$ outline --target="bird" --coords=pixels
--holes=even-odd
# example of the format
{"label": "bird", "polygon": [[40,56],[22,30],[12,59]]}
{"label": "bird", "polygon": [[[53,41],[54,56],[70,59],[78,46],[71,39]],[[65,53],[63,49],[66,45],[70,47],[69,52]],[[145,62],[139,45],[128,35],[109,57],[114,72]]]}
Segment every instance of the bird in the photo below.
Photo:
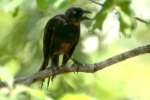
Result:
{"label": "bird", "polygon": [[[59,56],[62,55],[63,55],[63,59],[61,65],[62,66],[66,65],[66,64],[71,57],[75,49],[75,48],[79,41],[80,35],[80,22],[84,20],[89,20],[91,19],[86,16],[83,15],[90,12],[90,11],[83,9],[79,7],[71,7],[66,10],[65,13],[56,15],[50,19],[48,21],[45,26],[44,30],[43,43],[43,57],[44,59],[39,71],[41,71],[47,68],[49,63],[49,60],[51,60],[51,67],[58,67],[59,65]],[[55,76],[54,74],[53,78]]]}

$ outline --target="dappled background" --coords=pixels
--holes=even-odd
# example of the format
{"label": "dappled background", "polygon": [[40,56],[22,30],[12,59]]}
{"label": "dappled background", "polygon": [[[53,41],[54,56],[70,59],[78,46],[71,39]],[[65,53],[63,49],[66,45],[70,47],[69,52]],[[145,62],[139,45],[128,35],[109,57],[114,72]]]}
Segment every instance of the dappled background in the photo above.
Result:
{"label": "dappled background", "polygon": [[[12,86],[14,78],[28,76],[38,71],[43,60],[42,55],[42,45],[43,29],[47,21],[53,16],[60,13],[64,13],[64,11],[70,7],[75,6],[81,7],[88,10],[92,12],[89,16],[94,19],[91,21],[86,21],[81,24],[81,35],[80,42],[76,48],[73,57],[77,60],[82,63],[90,64],[102,61],[109,57],[142,45],[149,44],[150,42],[150,26],[147,24],[139,21],[134,18],[136,17],[140,18],[146,21],[150,21],[150,1],[148,0],[95,0],[100,3],[106,3],[103,7],[97,4],[92,3],[90,0],[21,0],[0,0],[0,79],[4,81],[8,84],[10,88],[2,88],[0,91],[0,99],[2,100],[6,99],[11,100],[69,100],[150,100],[150,94],[149,96],[150,88],[150,65],[149,58],[150,60],[150,55],[146,54],[138,57],[132,58],[114,65],[92,74],[82,73],[73,73],[57,76],[54,82],[50,83],[49,89],[46,86],[46,81],[43,89],[40,89],[40,82],[35,83],[29,87],[18,85],[15,87]],[[70,65],[71,61],[67,64]]]}

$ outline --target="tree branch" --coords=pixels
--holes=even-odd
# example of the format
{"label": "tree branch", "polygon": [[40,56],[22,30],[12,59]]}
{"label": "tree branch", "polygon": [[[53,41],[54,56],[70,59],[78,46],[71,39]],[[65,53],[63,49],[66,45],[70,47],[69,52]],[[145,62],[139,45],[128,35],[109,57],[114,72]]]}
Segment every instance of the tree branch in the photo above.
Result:
{"label": "tree branch", "polygon": [[[134,17],[135,19],[141,22],[146,24],[150,24],[150,21],[147,21],[138,17]],[[91,2],[95,4],[100,6],[104,6],[104,4],[97,2],[94,0],[88,0]]]}
{"label": "tree branch", "polygon": [[[55,74],[57,75],[71,72],[80,72],[93,73],[109,66],[117,63],[127,59],[133,57],[143,54],[148,53],[150,53],[150,43],[149,45],[138,47],[134,49],[128,51],[112,57],[105,60],[101,62],[93,64],[88,64],[78,65],[74,65],[67,67],[61,67],[57,70],[55,70]],[[44,79],[53,75],[54,74],[54,70],[51,68],[49,68],[43,71],[39,72],[38,72],[32,75],[27,77],[21,78],[15,80],[15,84],[17,83],[22,84],[29,85],[37,81]]]}

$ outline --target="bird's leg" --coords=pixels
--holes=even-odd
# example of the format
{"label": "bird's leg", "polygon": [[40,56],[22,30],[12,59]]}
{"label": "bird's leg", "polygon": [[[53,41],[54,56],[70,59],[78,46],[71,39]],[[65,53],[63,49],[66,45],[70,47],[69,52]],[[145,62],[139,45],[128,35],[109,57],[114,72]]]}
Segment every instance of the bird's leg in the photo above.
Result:
{"label": "bird's leg", "polygon": [[70,57],[71,56],[65,55],[63,57],[62,65],[60,66],[65,66]]}
{"label": "bird's leg", "polygon": [[[67,56],[69,55],[64,55],[63,58],[62,66],[64,66],[67,62],[71,56],[72,55]],[[77,70],[78,72],[78,67]],[[71,59],[72,59],[72,58],[71,57]],[[75,72],[74,71],[74,73],[75,73]]]}
{"label": "bird's leg", "polygon": [[[64,55],[63,59],[62,66],[64,66],[70,58],[71,56],[72,55],[67,56],[69,55]],[[73,58],[70,59],[74,62],[74,65],[78,65],[82,65],[82,64]],[[77,66],[77,70],[76,70],[78,73],[79,67]]]}
{"label": "bird's leg", "polygon": [[[81,63],[75,59],[73,58],[71,58],[74,63],[73,65],[78,65],[82,65],[82,63]],[[76,72],[77,71],[78,73],[79,69],[79,66],[77,66]]]}
{"label": "bird's leg", "polygon": [[81,63],[74,58],[71,58],[71,60],[75,63],[73,64],[82,65],[82,63]]}

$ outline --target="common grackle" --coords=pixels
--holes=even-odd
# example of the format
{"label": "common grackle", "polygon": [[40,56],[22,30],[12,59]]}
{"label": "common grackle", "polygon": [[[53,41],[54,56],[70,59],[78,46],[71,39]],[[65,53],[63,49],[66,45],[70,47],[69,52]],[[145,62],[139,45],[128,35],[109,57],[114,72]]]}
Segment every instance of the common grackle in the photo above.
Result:
{"label": "common grackle", "polygon": [[81,8],[77,7],[72,7],[68,9],[67,10],[64,14],[60,14],[55,16],[48,21],[46,25],[44,30],[43,45],[44,60],[42,65],[40,69],[40,71],[46,69],[48,65],[49,61],[50,58],[51,60],[51,66],[54,67],[58,67],[59,60],[59,56],[62,55],[63,55],[63,58],[61,66],[65,65],[72,55],[74,50],[76,46],[79,41],[80,33],[80,22],[87,19],[88,20],[89,18],[83,15],[86,13],[90,13],[90,12]]}

